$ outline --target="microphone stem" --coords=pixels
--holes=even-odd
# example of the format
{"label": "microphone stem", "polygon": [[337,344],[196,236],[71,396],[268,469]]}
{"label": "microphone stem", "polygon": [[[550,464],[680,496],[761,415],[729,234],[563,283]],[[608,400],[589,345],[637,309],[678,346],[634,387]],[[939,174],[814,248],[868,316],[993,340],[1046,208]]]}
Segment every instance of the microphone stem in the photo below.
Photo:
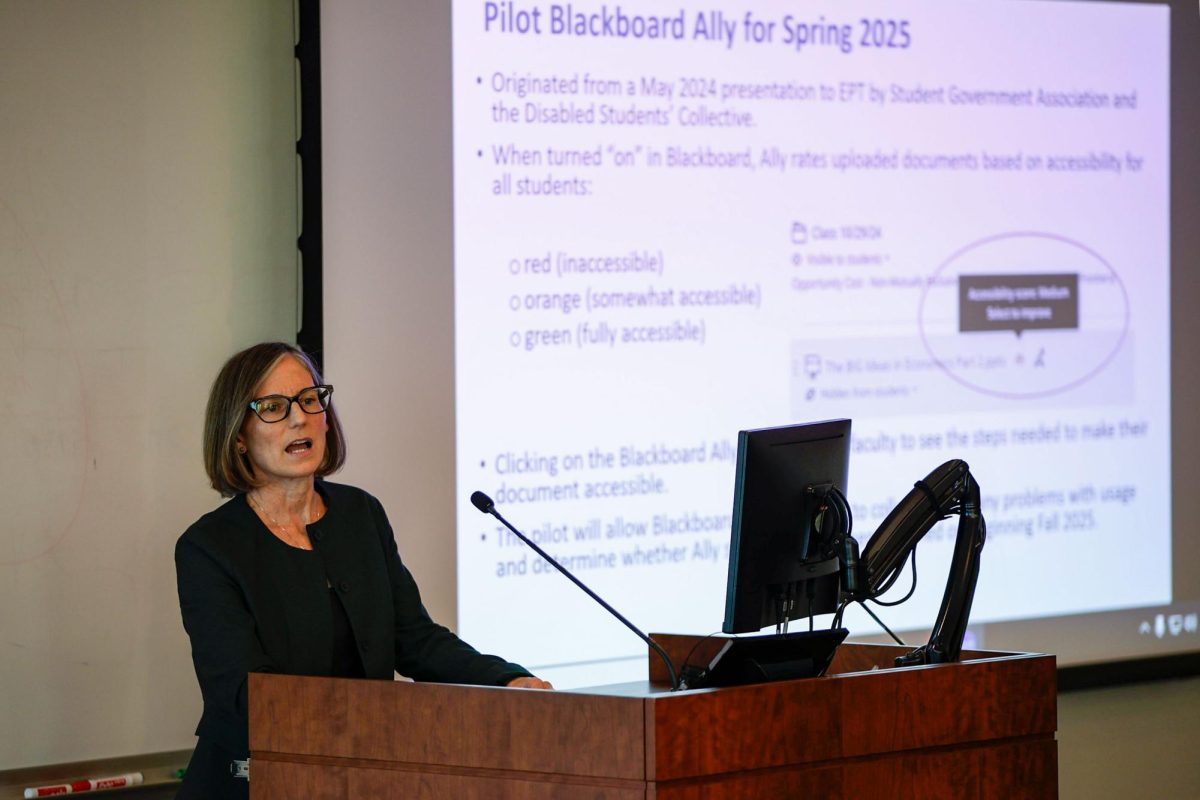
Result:
{"label": "microphone stem", "polygon": [[669,673],[672,691],[678,690],[679,686],[677,675],[670,658],[660,645],[645,634],[608,603],[563,567],[537,544],[514,527],[493,507],[488,512],[550,564],[614,616],[646,643],[663,659]]}

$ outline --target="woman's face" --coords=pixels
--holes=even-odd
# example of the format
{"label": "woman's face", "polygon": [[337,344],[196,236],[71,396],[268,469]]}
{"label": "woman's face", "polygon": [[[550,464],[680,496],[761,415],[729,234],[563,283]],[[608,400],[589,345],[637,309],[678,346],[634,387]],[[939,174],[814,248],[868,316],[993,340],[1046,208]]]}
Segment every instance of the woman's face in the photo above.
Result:
{"label": "woman's face", "polygon": [[[326,447],[327,418],[325,413],[309,414],[301,410],[298,403],[293,402],[286,418],[278,422],[264,423],[254,412],[249,412],[237,439],[239,447],[245,447],[256,476],[270,484],[282,484],[301,479],[311,479],[324,459]],[[257,389],[255,399],[271,395],[281,395],[289,398],[316,384],[312,376],[304,364],[291,355],[285,355],[277,362]]]}

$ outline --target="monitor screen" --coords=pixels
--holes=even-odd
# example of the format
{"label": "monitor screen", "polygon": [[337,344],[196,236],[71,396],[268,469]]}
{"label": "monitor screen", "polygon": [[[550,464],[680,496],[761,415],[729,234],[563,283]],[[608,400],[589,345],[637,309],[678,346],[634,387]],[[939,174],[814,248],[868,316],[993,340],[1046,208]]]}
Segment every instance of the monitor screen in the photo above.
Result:
{"label": "monitor screen", "polygon": [[840,573],[835,541],[850,524],[845,502],[850,444],[850,420],[845,419],[791,426],[741,431],[738,437],[732,528],[723,632],[730,633],[753,632],[772,625],[781,627],[791,620],[836,612],[838,606]]}

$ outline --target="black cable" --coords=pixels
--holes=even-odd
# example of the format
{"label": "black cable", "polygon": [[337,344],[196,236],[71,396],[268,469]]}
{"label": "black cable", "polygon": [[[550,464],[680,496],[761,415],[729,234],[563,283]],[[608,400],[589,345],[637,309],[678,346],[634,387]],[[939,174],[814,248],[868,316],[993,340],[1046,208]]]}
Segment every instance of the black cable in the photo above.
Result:
{"label": "black cable", "polygon": [[703,677],[707,672],[707,668],[690,668],[696,671],[695,675],[688,672],[690,660],[698,647],[708,639],[721,633],[719,630],[711,633],[702,638],[697,640],[687,654],[680,668],[681,684],[682,689],[690,680],[694,680],[698,677]]}
{"label": "black cable", "polygon": [[877,591],[872,595],[872,599],[886,594],[896,582],[903,571],[904,565],[902,561],[890,574]]}
{"label": "black cable", "polygon": [[833,617],[830,629],[832,630],[840,627],[845,610],[852,600],[844,600],[839,604],[838,608]]}
{"label": "black cable", "polygon": [[880,606],[889,607],[900,605],[910,599],[915,591],[917,584],[917,577],[916,558],[917,552],[915,547],[911,554],[911,567],[912,577],[910,589],[904,597],[894,601],[884,601],[876,599],[885,592],[881,591],[876,597],[868,598]]}
{"label": "black cable", "polygon": [[853,528],[853,515],[848,501],[844,494],[835,486],[831,490],[845,512],[846,518],[846,523],[844,533],[846,535],[851,535]]}

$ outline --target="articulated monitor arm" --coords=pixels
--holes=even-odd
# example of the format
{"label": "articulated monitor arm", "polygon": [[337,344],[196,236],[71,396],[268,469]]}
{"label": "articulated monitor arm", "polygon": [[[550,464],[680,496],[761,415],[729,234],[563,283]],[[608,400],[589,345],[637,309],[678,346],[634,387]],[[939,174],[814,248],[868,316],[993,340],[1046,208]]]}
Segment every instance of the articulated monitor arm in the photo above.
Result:
{"label": "articulated monitor arm", "polygon": [[979,571],[980,555],[986,536],[986,525],[980,509],[980,489],[963,460],[951,460],[934,470],[899,502],[877,529],[859,555],[852,540],[848,536],[843,553],[843,592],[850,600],[865,601],[879,597],[890,588],[920,541],[936,523],[956,514],[960,517],[950,572],[940,609],[928,644],[896,659],[898,666],[957,661],[960,655]]}

